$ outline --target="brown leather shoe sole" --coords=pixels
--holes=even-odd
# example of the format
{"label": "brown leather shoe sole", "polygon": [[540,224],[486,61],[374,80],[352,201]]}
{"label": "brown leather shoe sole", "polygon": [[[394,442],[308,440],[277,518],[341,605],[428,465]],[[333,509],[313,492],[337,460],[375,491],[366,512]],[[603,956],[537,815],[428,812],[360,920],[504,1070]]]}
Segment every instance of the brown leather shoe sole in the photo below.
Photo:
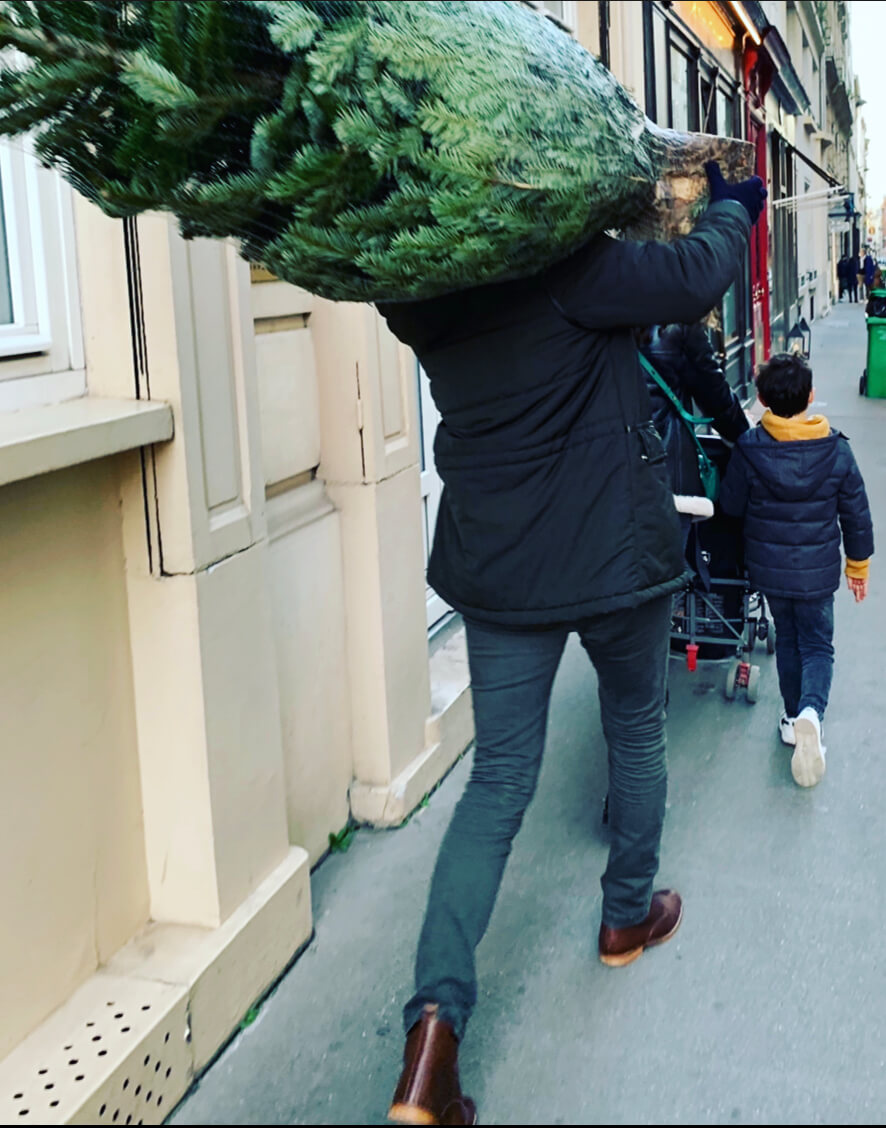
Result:
{"label": "brown leather shoe sole", "polygon": [[[398,1103],[391,1106],[388,1113],[388,1120],[394,1123],[409,1125],[438,1125],[438,1121],[428,1110],[416,1105]],[[469,1107],[473,1115],[473,1119],[465,1122],[474,1125],[478,1124],[476,1108],[468,1098],[463,1098],[463,1103]]]}
{"label": "brown leather shoe sole", "polygon": [[388,1115],[388,1120],[395,1123],[410,1125],[436,1125],[439,1121],[427,1110],[418,1106],[406,1104],[393,1104],[389,1110]]}
{"label": "brown leather shoe sole", "polygon": [[599,957],[601,962],[607,966],[614,967],[621,967],[626,966],[639,958],[647,948],[660,945],[671,939],[678,930],[682,921],[683,909],[681,903],[679,916],[674,926],[666,935],[649,941],[625,952],[616,954],[604,954],[600,953]]}

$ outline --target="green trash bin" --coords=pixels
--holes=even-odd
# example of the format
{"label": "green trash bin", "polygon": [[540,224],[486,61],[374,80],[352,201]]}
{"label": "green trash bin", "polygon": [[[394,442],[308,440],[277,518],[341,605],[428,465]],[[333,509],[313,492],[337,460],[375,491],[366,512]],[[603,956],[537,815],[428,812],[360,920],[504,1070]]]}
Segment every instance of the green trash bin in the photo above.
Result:
{"label": "green trash bin", "polygon": [[871,313],[866,320],[868,338],[867,349],[867,366],[862,377],[860,390],[862,394],[876,398],[886,398],[886,289],[871,290],[870,297]]}

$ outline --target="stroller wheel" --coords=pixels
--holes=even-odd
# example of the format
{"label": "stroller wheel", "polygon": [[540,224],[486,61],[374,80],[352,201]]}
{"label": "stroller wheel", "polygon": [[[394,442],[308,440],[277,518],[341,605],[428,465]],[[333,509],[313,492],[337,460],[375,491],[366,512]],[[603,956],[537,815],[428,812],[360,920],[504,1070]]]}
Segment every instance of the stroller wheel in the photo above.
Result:
{"label": "stroller wheel", "polygon": [[750,668],[746,690],[746,698],[749,704],[757,703],[760,674],[760,667],[755,665]]}
{"label": "stroller wheel", "polygon": [[724,693],[727,700],[733,700],[736,694],[737,682],[740,670],[741,663],[736,659],[731,662],[727,668],[724,689]]}
{"label": "stroller wheel", "polygon": [[770,623],[766,641],[766,648],[767,654],[771,656],[775,653],[776,645],[776,637],[774,623]]}

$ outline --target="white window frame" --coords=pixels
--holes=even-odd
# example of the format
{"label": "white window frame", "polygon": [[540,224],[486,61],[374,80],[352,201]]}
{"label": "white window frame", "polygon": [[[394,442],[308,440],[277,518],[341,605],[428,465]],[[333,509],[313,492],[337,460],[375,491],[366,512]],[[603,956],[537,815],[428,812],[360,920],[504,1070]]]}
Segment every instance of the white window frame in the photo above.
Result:
{"label": "white window frame", "polygon": [[562,10],[563,14],[559,16],[546,6],[544,0],[524,0],[524,3],[568,32],[574,33],[577,26],[577,0],[563,0]]}
{"label": "white window frame", "polygon": [[564,0],[563,5],[563,13],[562,22],[573,34],[577,29],[578,19],[577,0]]}
{"label": "white window frame", "polygon": [[52,342],[45,250],[36,162],[25,144],[14,141],[0,143],[0,184],[2,188],[2,217],[5,229],[10,287],[12,299],[13,322],[0,326],[0,358],[49,352]]}
{"label": "white window frame", "polygon": [[0,412],[50,404],[85,395],[87,390],[79,292],[72,188],[56,172],[40,167],[28,137],[0,141],[0,173],[3,195],[2,217],[5,227],[13,319],[9,325],[0,325]]}

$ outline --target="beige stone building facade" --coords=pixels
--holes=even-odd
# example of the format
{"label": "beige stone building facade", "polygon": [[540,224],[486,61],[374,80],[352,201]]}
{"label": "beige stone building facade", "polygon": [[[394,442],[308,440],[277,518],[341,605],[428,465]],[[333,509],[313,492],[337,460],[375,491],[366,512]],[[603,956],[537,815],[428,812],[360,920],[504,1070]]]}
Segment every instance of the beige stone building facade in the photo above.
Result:
{"label": "beige stone building facade", "polygon": [[[455,629],[430,653],[424,562],[420,381],[415,359],[394,340],[371,308],[327,303],[249,267],[227,243],[184,242],[165,216],[111,222],[17,147],[6,153],[14,178],[3,181],[12,316],[0,368],[0,625],[4,727],[2,770],[3,897],[9,923],[0,937],[0,1104],[6,1121],[97,1117],[160,1121],[254,1002],[311,936],[309,869],[350,818],[385,827],[402,822],[471,741],[472,729],[463,646]],[[30,286],[36,319],[15,325]],[[133,1077],[160,1064],[154,1083]]]}
{"label": "beige stone building facade", "polygon": [[5,926],[0,934],[0,1116],[3,1122],[160,1122],[260,995],[311,938],[310,869],[349,820],[396,827],[471,743],[472,723],[463,639],[456,623],[434,641],[428,633],[448,612],[427,588],[423,572],[439,488],[430,453],[435,420],[415,362],[371,308],[323,302],[244,263],[230,244],[182,241],[166,216],[111,222],[35,162],[25,142],[0,146],[0,648],[3,736],[0,763],[0,839]]}

